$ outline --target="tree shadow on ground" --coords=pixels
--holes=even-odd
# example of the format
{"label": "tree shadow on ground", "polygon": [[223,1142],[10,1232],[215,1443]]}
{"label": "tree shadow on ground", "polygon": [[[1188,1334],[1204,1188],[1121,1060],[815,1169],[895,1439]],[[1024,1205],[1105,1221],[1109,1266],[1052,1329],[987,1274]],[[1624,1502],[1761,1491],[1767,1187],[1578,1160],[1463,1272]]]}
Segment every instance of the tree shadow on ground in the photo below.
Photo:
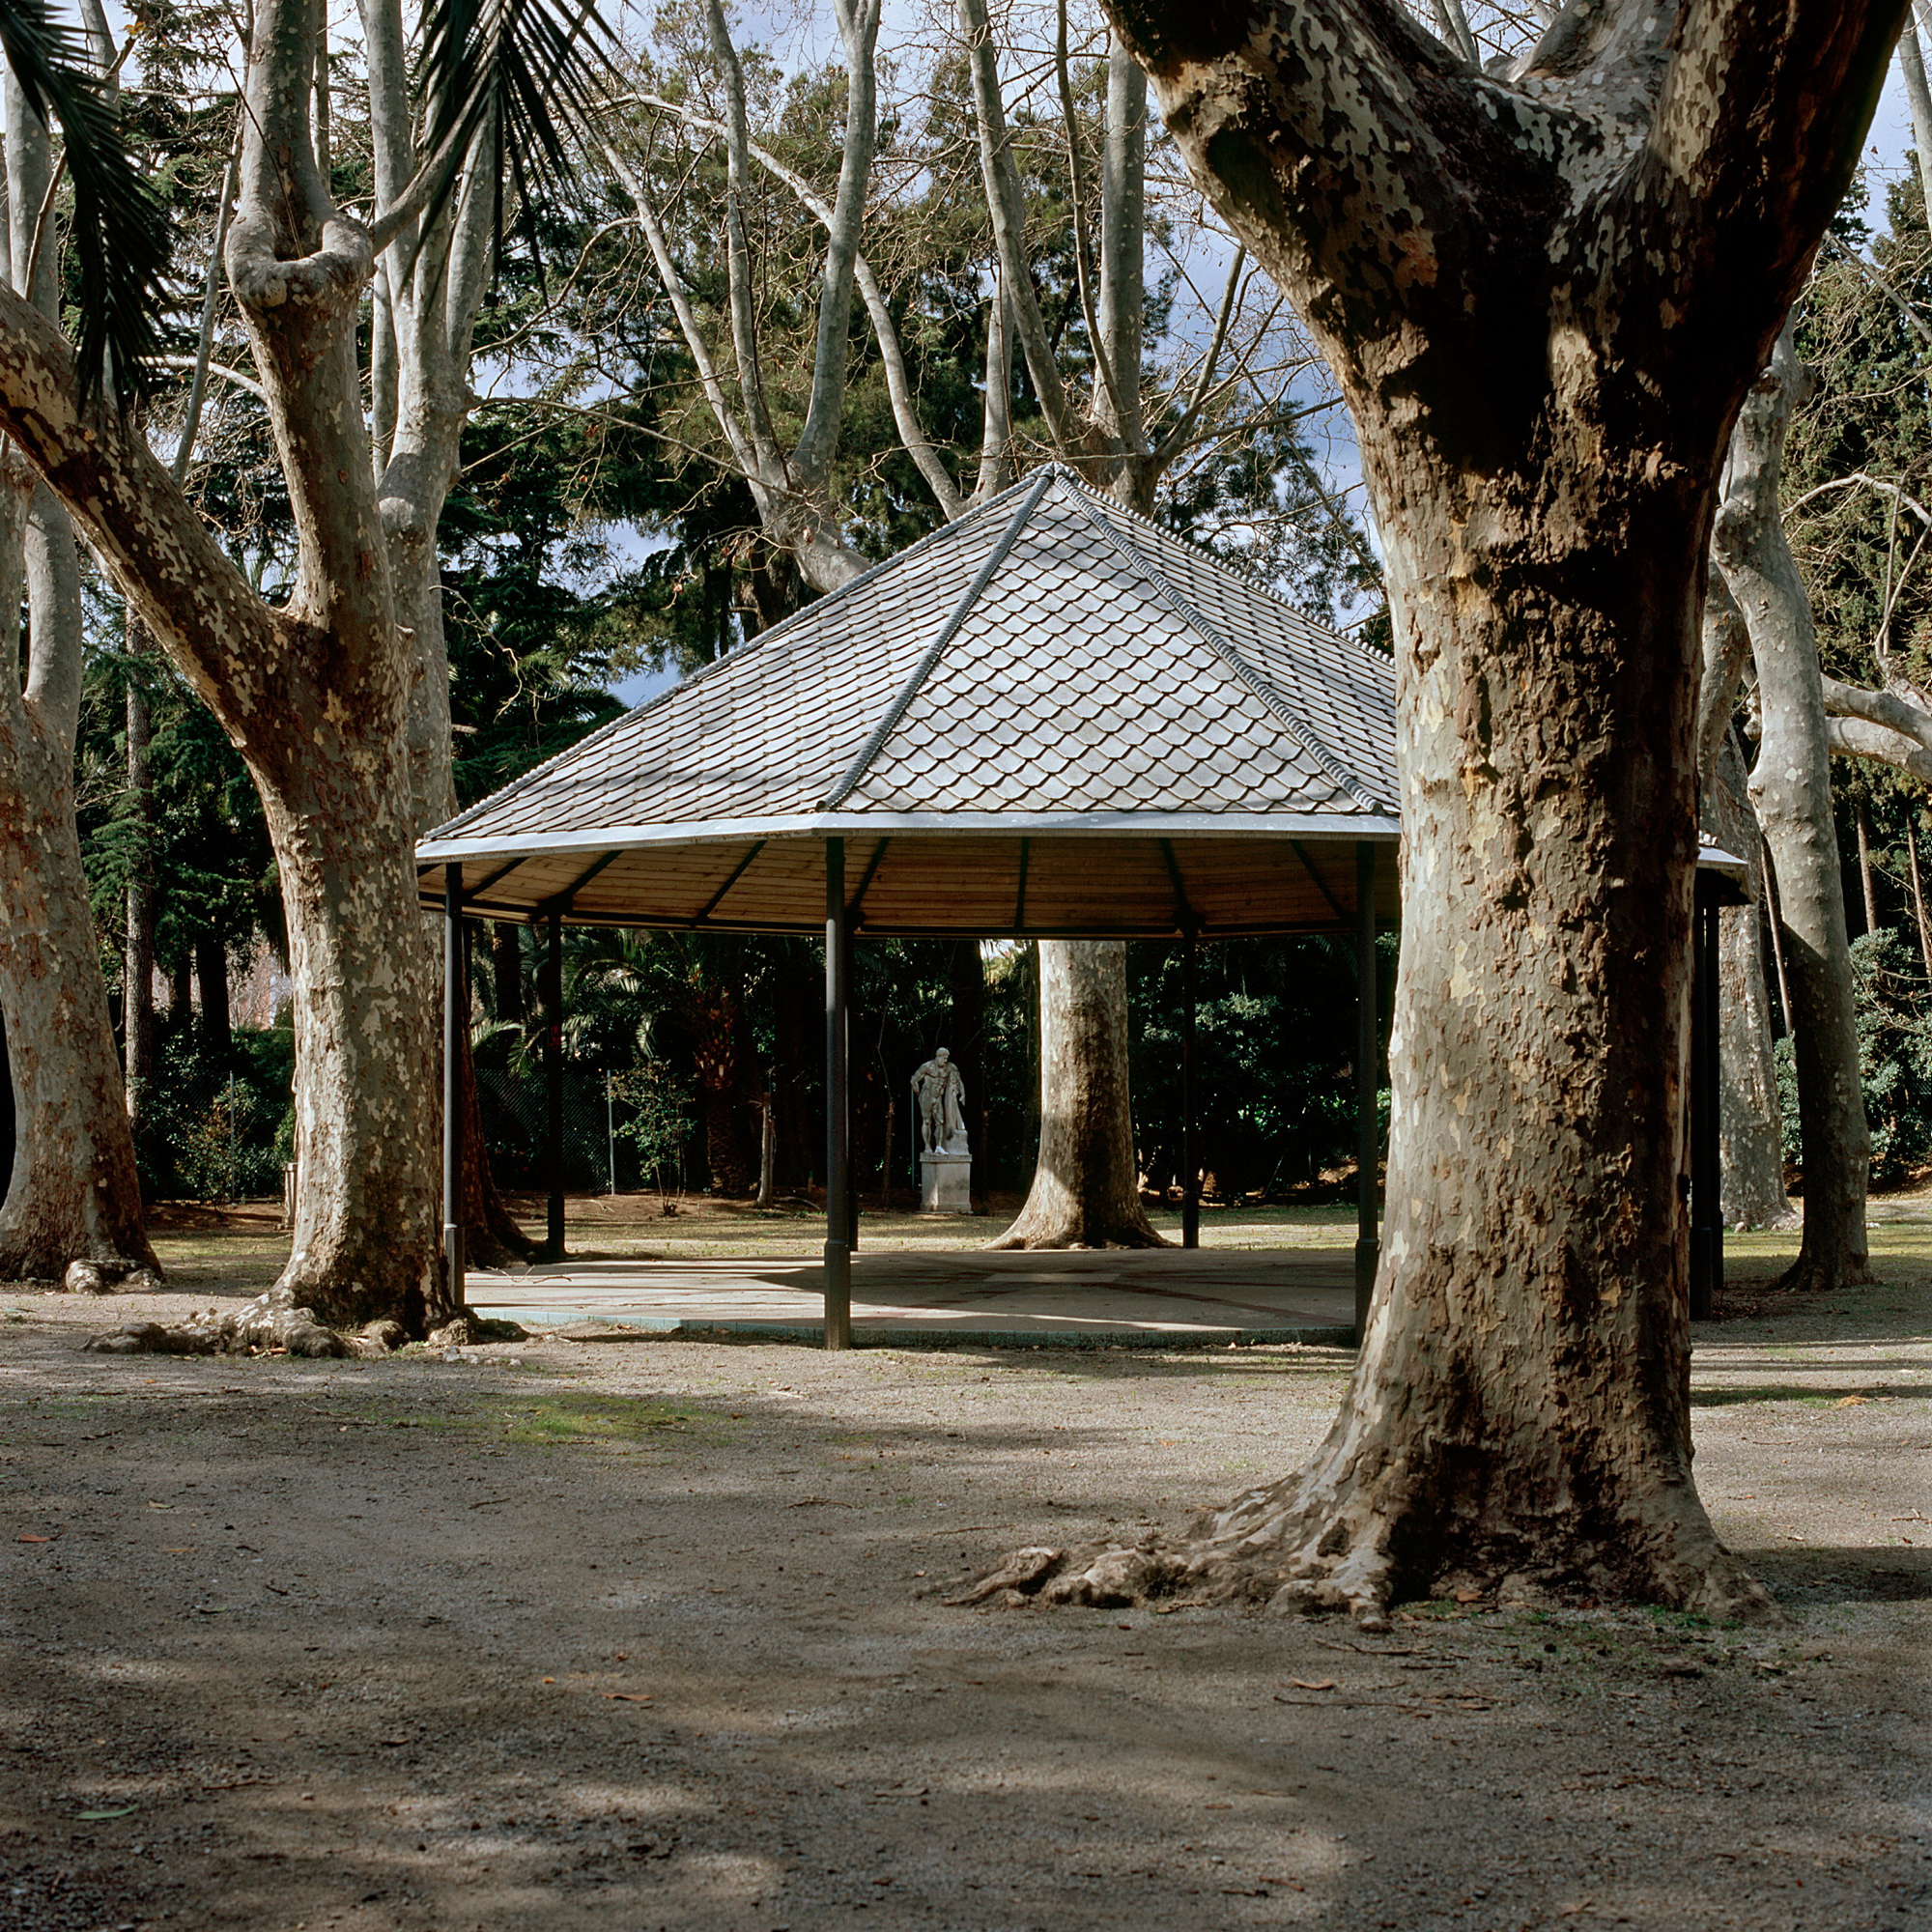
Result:
{"label": "tree shadow on ground", "polygon": [[[1692,1407],[1717,1407],[1777,1402],[1796,1402],[1819,1408],[1848,1407],[1875,1402],[1897,1400],[1921,1400],[1932,1396],[1932,1385],[1920,1386],[1881,1384],[1861,1388],[1830,1388],[1794,1384],[1760,1384],[1693,1389],[1689,1399]],[[1861,1369],[1886,1366],[1861,1362]]]}
{"label": "tree shadow on ground", "polygon": [[1788,1545],[1738,1549],[1734,1552],[1787,1609],[1813,1609],[1827,1605],[1932,1602],[1932,1547],[1796,1547]]}

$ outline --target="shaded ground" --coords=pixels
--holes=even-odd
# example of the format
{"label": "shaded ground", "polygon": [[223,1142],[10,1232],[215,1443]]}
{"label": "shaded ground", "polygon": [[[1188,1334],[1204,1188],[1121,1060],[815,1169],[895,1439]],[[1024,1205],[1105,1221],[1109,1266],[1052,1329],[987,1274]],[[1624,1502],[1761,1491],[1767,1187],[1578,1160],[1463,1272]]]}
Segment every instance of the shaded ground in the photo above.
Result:
{"label": "shaded ground", "polygon": [[[1228,1612],[954,1611],[932,1595],[942,1580],[1009,1546],[1179,1519],[1307,1453],[1332,1414],[1348,1358],[1325,1350],[823,1353],[785,1347],[555,1340],[362,1363],[83,1357],[76,1342],[136,1304],[0,1295],[0,1925],[11,1927],[532,1928],[763,1932],[865,1924],[973,1932],[1122,1926],[1868,1928],[1932,1923],[1926,1662],[1932,1632],[1932,1229],[1887,1226],[1883,1290],[1701,1330],[1695,1397],[1700,1484],[1717,1520],[1786,1603],[1788,1629],[1741,1634],[1659,1615],[1497,1616],[1426,1605],[1385,1638]],[[272,1235],[168,1235],[179,1293],[139,1301],[170,1314],[261,1287]],[[1788,1236],[1735,1260],[1768,1277]]]}

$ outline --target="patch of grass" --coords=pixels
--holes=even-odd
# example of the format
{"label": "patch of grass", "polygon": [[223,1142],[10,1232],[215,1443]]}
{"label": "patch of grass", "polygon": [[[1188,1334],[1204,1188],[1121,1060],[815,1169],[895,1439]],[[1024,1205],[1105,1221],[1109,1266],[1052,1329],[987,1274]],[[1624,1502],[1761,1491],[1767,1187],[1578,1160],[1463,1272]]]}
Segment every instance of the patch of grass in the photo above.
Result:
{"label": "patch of grass", "polygon": [[1669,1632],[1695,1632],[1707,1631],[1713,1628],[1712,1620],[1703,1614],[1677,1610],[1657,1606],[1650,1606],[1645,1613],[1658,1629]]}
{"label": "patch of grass", "polygon": [[558,1446],[588,1446],[648,1439],[668,1434],[687,1432],[696,1424],[720,1419],[662,1403],[610,1398],[602,1399],[556,1397],[534,1402],[521,1401],[503,1406],[497,1416],[503,1440],[521,1444]]}

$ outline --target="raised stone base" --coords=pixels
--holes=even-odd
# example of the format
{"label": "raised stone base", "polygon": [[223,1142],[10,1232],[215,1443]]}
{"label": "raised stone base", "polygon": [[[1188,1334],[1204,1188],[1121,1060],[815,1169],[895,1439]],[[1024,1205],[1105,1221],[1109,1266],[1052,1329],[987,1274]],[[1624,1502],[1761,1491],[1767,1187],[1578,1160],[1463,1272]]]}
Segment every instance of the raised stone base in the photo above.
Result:
{"label": "raised stone base", "polygon": [[968,1214],[972,1212],[970,1179],[972,1156],[969,1152],[935,1150],[921,1152],[921,1167],[923,1185],[922,1210],[930,1213]]}

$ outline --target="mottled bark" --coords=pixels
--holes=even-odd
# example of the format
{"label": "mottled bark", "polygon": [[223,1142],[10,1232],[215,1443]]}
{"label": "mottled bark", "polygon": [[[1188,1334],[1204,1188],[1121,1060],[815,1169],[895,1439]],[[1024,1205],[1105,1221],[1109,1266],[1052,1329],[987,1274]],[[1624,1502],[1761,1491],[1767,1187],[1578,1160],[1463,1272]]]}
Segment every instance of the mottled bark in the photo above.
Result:
{"label": "mottled bark", "polygon": [[156,1264],[143,1225],[132,1142],[74,824],[71,739],[48,727],[32,698],[0,692],[0,799],[16,798],[19,810],[0,810],[0,899],[8,911],[0,926],[0,1008],[9,1044],[15,1124],[12,1164],[0,1223],[0,1280],[60,1276],[76,1258]]}
{"label": "mottled bark", "polygon": [[1778,1283],[1788,1289],[1834,1290],[1871,1280],[1865,1219],[1870,1140],[1863,1105],[1843,885],[1833,809],[1825,706],[1809,598],[1784,537],[1778,496],[1783,445],[1791,411],[1809,389],[1811,375],[1799,363],[1787,326],[1744,406],[1733,436],[1712,552],[1749,634],[1757,678],[1762,736],[1748,787],[1776,880],[1785,964],[1795,1009],[1790,1013],[1804,1148],[1804,1202],[1802,1253]]}
{"label": "mottled bark", "polygon": [[10,1057],[7,1045],[4,1009],[0,1009],[0,1174],[11,1176],[15,1144],[14,1137],[15,1105]]}
{"label": "mottled bark", "polygon": [[126,1099],[131,1126],[137,1137],[141,1133],[154,1071],[154,1035],[155,913],[150,843],[153,820],[153,787],[150,767],[151,722],[137,649],[138,628],[129,626],[125,722],[128,791],[135,831],[134,851],[126,887],[123,959],[123,991]]}
{"label": "mottled bark", "polygon": [[1378,1616],[1391,1599],[1457,1586],[1504,1600],[1635,1598],[1734,1616],[1768,1603],[1716,1538],[1690,1480],[1683,1164],[1699,609],[1717,468],[1738,404],[1764,359],[1854,163],[1900,9],[1850,0],[1706,0],[1681,8],[1614,0],[1568,8],[1512,72],[1486,75],[1377,0],[1280,0],[1255,7],[1110,0],[1114,20],[1151,73],[1171,134],[1216,209],[1301,308],[1350,406],[1389,568],[1405,833],[1402,951],[1390,1056],[1394,1115],[1381,1272],[1351,1387],[1331,1435],[1303,1475],[1255,1490],[1198,1523],[1175,1572],[1203,1586]]}
{"label": "mottled bark", "polygon": [[1153,1247],[1169,1245],[1149,1221],[1141,1203],[1128,1096],[1128,1052],[1124,942],[1038,942],[1041,1020],[1039,1152],[1031,1190],[1017,1219],[991,1246],[998,1249]]}
{"label": "mottled bark", "polygon": [[[1753,889],[1750,903],[1719,912],[1720,1043],[1719,1150],[1721,1213],[1727,1225],[1741,1230],[1796,1227],[1800,1219],[1784,1190],[1781,1110],[1773,1054],[1774,1041],[1765,968],[1764,913]],[[1754,857],[1760,836],[1747,800],[1746,769],[1734,740],[1727,739],[1719,753],[1716,783],[1720,802],[1705,820],[1727,850]]]}
{"label": "mottled bark", "polygon": [[1776,1084],[1764,964],[1764,923],[1756,886],[1763,867],[1761,835],[1747,796],[1747,775],[1730,724],[1750,648],[1747,629],[1719,574],[1712,573],[1705,605],[1696,735],[1702,829],[1725,850],[1747,861],[1748,904],[1719,911],[1719,1151],[1721,1213],[1726,1224],[1741,1229],[1796,1227],[1799,1219],[1786,1195],[1783,1182],[1781,1108]]}
{"label": "mottled bark", "polygon": [[[61,1277],[75,1259],[156,1264],[143,1223],[132,1139],[76,828],[73,767],[84,659],[78,567],[71,526],[56,497],[9,455],[0,483],[0,630],[11,641],[0,663],[0,1016],[8,1040],[14,1130],[0,1221],[0,1278]],[[44,247],[31,289],[25,287],[35,230],[51,176],[48,132],[9,74],[6,89],[7,258],[37,320],[56,309],[53,251]],[[24,679],[17,641],[23,589],[29,613]]]}
{"label": "mottled bark", "polygon": [[[376,266],[371,365],[377,435],[374,459],[396,624],[411,659],[407,729],[413,833],[418,837],[454,815],[457,808],[438,526],[459,463],[462,434],[474,400],[469,382],[474,327],[487,289],[495,245],[494,215],[499,170],[487,126],[465,155],[454,189],[433,223],[406,215]],[[369,66],[370,123],[379,209],[399,208],[427,157],[419,152],[409,84],[407,43],[399,0],[364,0],[360,10]],[[462,1210],[473,1257],[490,1265],[535,1253],[504,1204],[483,1151],[473,1064],[459,1076],[467,1109]]]}
{"label": "mottled bark", "polygon": [[406,720],[409,661],[395,623],[355,362],[355,313],[373,266],[368,233],[334,208],[313,154],[308,122],[316,9],[306,0],[271,0],[254,8],[239,203],[224,258],[265,392],[298,541],[296,578],[285,605],[270,610],[223,553],[131,423],[99,401],[81,411],[71,349],[25,302],[0,292],[0,425],[69,507],[142,623],[221,722],[260,789],[288,913],[297,1054],[297,1144],[302,1176],[292,1253],[281,1281],[331,1323],[396,1316],[412,1327],[442,1307],[434,1180],[433,982],[415,898]]}
{"label": "mottled bark", "polygon": [[678,270],[648,183],[614,147],[606,149],[612,167],[637,207],[657,272],[697,373],[707,407],[757,508],[761,532],[819,593],[837,588],[868,569],[870,561],[844,539],[833,486],[848,373],[850,306],[860,268],[859,242],[876,146],[876,44],[881,15],[880,0],[834,0],[845,57],[846,99],[836,198],[824,214],[828,237],[817,286],[814,350],[806,417],[794,445],[781,448],[767,401],[753,252],[743,214],[753,156],[744,71],[720,0],[707,0],[704,20],[724,101],[723,121],[699,120],[723,136],[727,183],[724,213],[730,376],[728,383],[724,350],[711,342]]}

